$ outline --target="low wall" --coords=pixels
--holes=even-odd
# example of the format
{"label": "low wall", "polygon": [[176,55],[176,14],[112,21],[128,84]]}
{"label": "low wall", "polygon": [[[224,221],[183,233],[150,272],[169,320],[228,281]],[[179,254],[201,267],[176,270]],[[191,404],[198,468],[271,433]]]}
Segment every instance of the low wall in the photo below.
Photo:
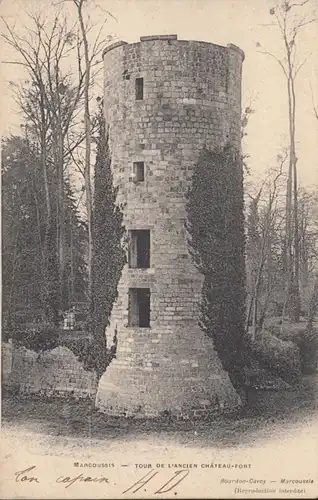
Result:
{"label": "low wall", "polygon": [[[22,347],[13,347],[12,352],[12,361],[11,372],[4,381],[4,385],[9,389],[23,393],[29,393],[43,394],[47,396],[71,396],[77,398],[87,398],[94,399],[96,393],[98,380],[96,374],[85,370],[82,364],[68,348],[60,346],[52,350],[40,353],[35,352]],[[7,351],[3,351],[3,357],[6,365],[5,359]]]}
{"label": "low wall", "polygon": [[1,345],[1,379],[3,384],[6,385],[8,382],[12,369],[12,343],[10,342],[2,342]]}

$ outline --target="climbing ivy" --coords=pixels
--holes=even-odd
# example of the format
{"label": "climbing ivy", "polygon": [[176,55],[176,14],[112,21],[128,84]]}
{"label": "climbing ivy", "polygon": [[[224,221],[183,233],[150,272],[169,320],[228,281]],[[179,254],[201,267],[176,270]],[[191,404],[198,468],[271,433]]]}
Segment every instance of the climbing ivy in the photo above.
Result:
{"label": "climbing ivy", "polygon": [[108,145],[108,136],[101,104],[98,119],[98,126],[97,149],[94,178],[93,234],[92,296],[90,323],[89,327],[93,338],[85,357],[86,367],[95,370],[100,377],[115,355],[117,340],[117,331],[115,332],[114,343],[113,347],[107,348],[105,331],[109,323],[113,305],[118,295],[117,287],[126,258],[126,253],[122,244],[125,229],[123,225],[123,218],[122,207],[118,206],[116,201],[118,188],[114,187],[111,165],[111,157]]}
{"label": "climbing ivy", "polygon": [[215,349],[224,368],[228,372],[234,386],[240,386],[243,379],[243,369],[248,363],[248,346],[245,334],[245,283],[243,191],[243,173],[241,155],[230,146],[212,151],[204,148],[193,171],[192,183],[187,193],[187,227],[189,249],[195,265],[204,277],[199,321],[201,329],[213,340]]}

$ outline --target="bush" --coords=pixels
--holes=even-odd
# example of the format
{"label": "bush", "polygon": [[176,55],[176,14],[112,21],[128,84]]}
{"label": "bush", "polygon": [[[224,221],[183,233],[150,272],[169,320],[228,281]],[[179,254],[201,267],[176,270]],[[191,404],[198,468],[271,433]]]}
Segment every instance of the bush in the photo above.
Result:
{"label": "bush", "polygon": [[299,348],[300,354],[301,366],[301,370],[303,374],[313,374],[317,372],[318,364],[318,334],[317,330],[313,330],[311,333],[305,332],[297,338],[297,344]]}
{"label": "bush", "polygon": [[40,323],[30,326],[26,326],[23,330],[19,329],[14,332],[13,341],[14,339],[15,344],[24,346],[25,347],[36,352],[40,352],[53,349],[59,345],[59,332],[57,327],[49,323]]}
{"label": "bush", "polygon": [[[98,372],[96,364],[96,347],[95,338],[89,337],[79,339],[63,341],[61,345],[67,346],[75,355],[79,361],[83,363],[85,370],[90,371],[95,371],[99,377],[102,374]],[[116,358],[117,346],[117,333],[115,330],[115,335],[113,339],[113,344],[109,347],[103,347],[103,352],[100,353],[100,355],[104,360],[104,364],[105,370],[114,358]]]}
{"label": "bush", "polygon": [[272,318],[272,320],[267,322],[265,329],[269,333],[283,341],[291,341],[297,344],[298,337],[303,335],[305,331],[306,327],[306,323],[304,322],[294,323],[287,320],[284,321],[284,326],[282,332],[281,323],[281,318]]}
{"label": "bush", "polygon": [[251,349],[255,358],[259,363],[261,367],[278,376],[289,384],[295,384],[299,381],[301,373],[301,366],[300,353],[298,347],[292,342],[288,341],[284,341],[265,331],[262,338],[251,341]]}
{"label": "bush", "polygon": [[87,336],[86,337],[70,338],[66,338],[60,337],[59,345],[66,347],[77,357],[79,361],[83,362],[86,356],[92,348],[92,339]]}
{"label": "bush", "polygon": [[306,323],[305,321],[298,323],[286,323],[283,332],[281,332],[281,327],[276,324],[272,324],[268,327],[268,331],[281,340],[293,342],[299,349],[301,366],[301,372],[304,374],[311,374],[316,373],[318,366],[318,329],[313,327],[312,332],[307,332]]}

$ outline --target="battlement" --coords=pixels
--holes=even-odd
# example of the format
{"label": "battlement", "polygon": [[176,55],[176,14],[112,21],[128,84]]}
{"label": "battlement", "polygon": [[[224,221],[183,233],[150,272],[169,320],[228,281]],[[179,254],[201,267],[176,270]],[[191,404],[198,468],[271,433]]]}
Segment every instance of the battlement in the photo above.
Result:
{"label": "battlement", "polygon": [[158,35],[142,36],[140,37],[140,41],[142,42],[146,41],[163,40],[176,40],[178,39],[177,34],[172,34],[170,35]]}
{"label": "battlement", "polygon": [[106,54],[114,49],[127,45],[130,46],[135,46],[143,42],[166,41],[170,42],[175,41],[182,44],[188,44],[191,46],[199,45],[203,46],[204,45],[218,47],[222,49],[235,51],[241,55],[243,61],[245,57],[243,50],[231,43],[227,44],[227,46],[218,45],[210,42],[197,41],[191,40],[179,40],[177,34],[169,34],[165,35],[153,35],[141,36],[139,42],[127,43],[126,41],[120,40],[111,44],[104,49],[102,55],[103,59]]}

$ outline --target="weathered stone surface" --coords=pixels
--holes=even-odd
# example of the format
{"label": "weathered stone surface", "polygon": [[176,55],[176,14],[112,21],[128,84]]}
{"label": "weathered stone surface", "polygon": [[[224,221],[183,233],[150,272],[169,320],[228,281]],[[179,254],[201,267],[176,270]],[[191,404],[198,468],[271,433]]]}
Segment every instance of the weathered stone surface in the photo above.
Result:
{"label": "weathered stone surface", "polygon": [[22,393],[28,393],[43,394],[47,396],[71,396],[77,398],[94,398],[96,394],[97,384],[97,377],[95,373],[86,371],[83,366],[72,352],[66,347],[60,346],[52,350],[39,353],[29,350],[24,347],[13,347],[12,352],[12,363],[11,370],[6,379],[6,386]]}
{"label": "weathered stone surface", "polygon": [[12,367],[12,345],[11,341],[9,342],[2,342],[1,345],[1,372],[2,382],[4,385],[7,383],[11,373]]}
{"label": "weathered stone surface", "polygon": [[[232,409],[240,403],[240,399],[220,365],[211,342],[198,327],[198,306],[201,294],[202,277],[194,267],[188,251],[185,227],[185,195],[198,154],[204,147],[213,148],[230,141],[239,147],[240,140],[241,92],[241,72],[243,53],[234,46],[224,47],[204,42],[179,41],[173,37],[147,37],[134,44],[118,44],[104,53],[105,77],[105,93],[104,100],[106,121],[109,126],[110,147],[115,185],[119,186],[118,203],[124,203],[124,223],[127,229],[151,229],[151,269],[134,269],[124,268],[118,289],[119,295],[114,306],[107,337],[111,343],[116,326],[118,333],[118,349],[117,356],[100,380],[96,401],[97,407],[110,414],[120,415],[155,416],[167,411],[180,416],[199,414],[199,410]],[[128,325],[128,291],[130,287],[148,287],[151,291],[151,328],[133,328]],[[133,162],[145,162],[145,181],[140,183],[130,182]],[[135,100],[135,78],[144,78],[144,100]]]}

